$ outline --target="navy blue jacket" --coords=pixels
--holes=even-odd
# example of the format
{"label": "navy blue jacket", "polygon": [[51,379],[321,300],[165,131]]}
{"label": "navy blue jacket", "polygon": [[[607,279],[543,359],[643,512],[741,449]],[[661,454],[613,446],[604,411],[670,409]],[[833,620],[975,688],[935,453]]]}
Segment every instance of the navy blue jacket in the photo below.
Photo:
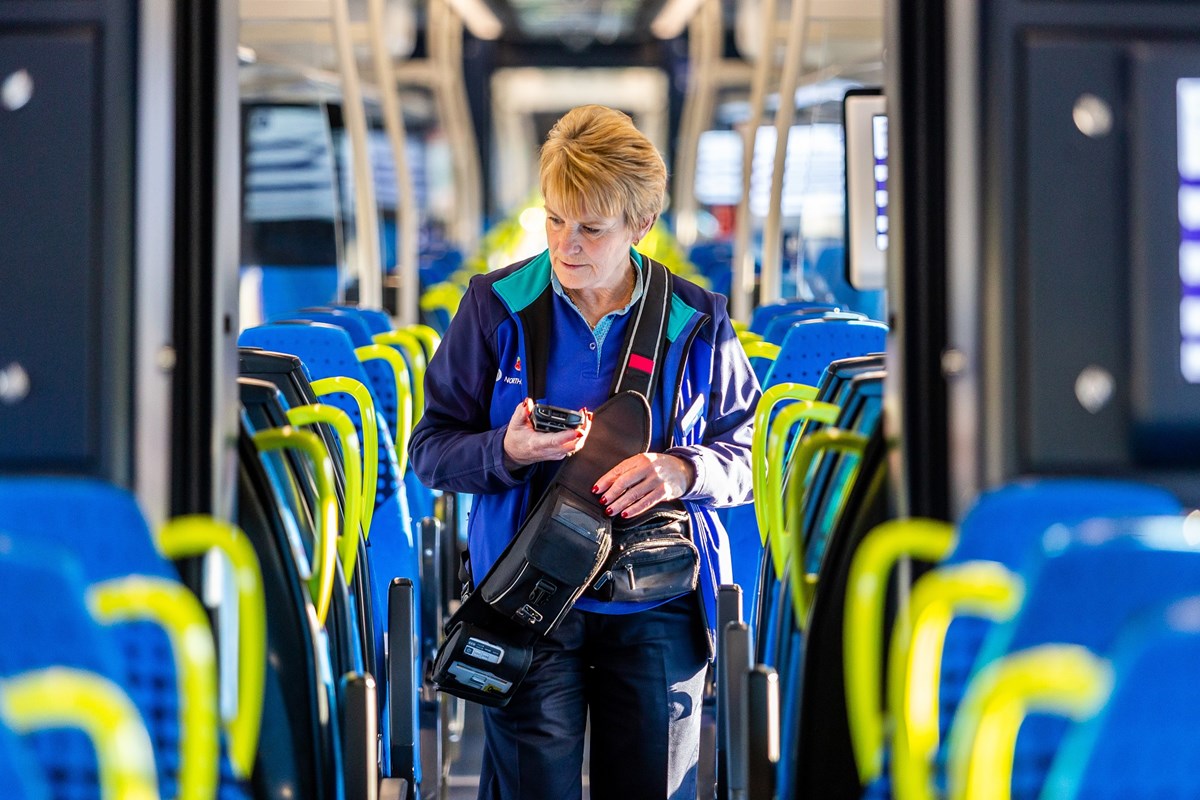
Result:
{"label": "navy blue jacket", "polygon": [[[539,256],[472,279],[449,330],[428,366],[425,381],[426,409],[412,436],[409,455],[417,477],[428,487],[476,495],[470,517],[468,539],[472,572],[477,579],[485,575],[515,533],[531,504],[529,470],[511,473],[504,464],[503,441],[507,422],[528,391],[518,365],[526,361],[525,336],[518,313],[550,285],[551,265],[547,251]],[[657,428],[670,419],[668,453],[686,458],[695,466],[696,482],[683,500],[693,519],[693,537],[701,556],[699,589],[712,648],[715,638],[717,586],[732,581],[728,537],[713,509],[749,502],[752,498],[750,452],[754,411],[761,389],[730,323],[724,298],[676,276],[666,332],[669,344],[658,391],[651,405]],[[635,262],[640,266],[641,255],[631,250]]]}

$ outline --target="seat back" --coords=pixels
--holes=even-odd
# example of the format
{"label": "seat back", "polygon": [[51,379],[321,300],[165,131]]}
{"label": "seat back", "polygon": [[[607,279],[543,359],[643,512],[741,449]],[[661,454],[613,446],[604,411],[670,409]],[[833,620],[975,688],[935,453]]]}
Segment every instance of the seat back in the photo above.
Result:
{"label": "seat back", "polygon": [[[129,688],[117,641],[109,628],[102,628],[87,610],[85,599],[86,583],[80,559],[67,550],[16,539],[0,532],[0,608],[6,609],[5,624],[0,627],[0,681],[50,667],[63,667],[96,675],[129,692]],[[91,739],[79,728],[57,727],[20,735],[21,744],[39,767],[55,798],[100,798],[100,768]],[[155,758],[164,753],[168,745],[155,745]],[[144,716],[151,725],[155,721]]]}
{"label": "seat back", "polygon": [[[995,625],[983,641],[975,670],[1007,654],[1044,644],[1076,644],[1102,655],[1111,652],[1121,630],[1133,619],[1173,600],[1200,593],[1200,548],[1186,539],[1182,516],[1120,520],[1093,519],[1072,528],[1063,526],[1049,529],[1044,536],[1042,555],[1026,573],[1026,597],[1017,613],[1010,621]],[[1066,719],[1036,714],[1026,719],[1018,734],[1012,778],[1014,797],[1037,798],[1044,782],[1046,770],[1066,730]]]}
{"label": "seat back", "polygon": [[43,772],[18,736],[0,721],[0,795],[11,800],[50,800],[50,794]]}
{"label": "seat back", "polygon": [[1195,665],[1200,664],[1200,598],[1192,597],[1175,603],[1128,627],[1111,654],[1114,676],[1112,693],[1103,708],[1093,718],[1071,727],[1058,750],[1042,791],[1042,798],[1113,800],[1135,797],[1200,797],[1200,773],[1194,768],[1200,761],[1200,738],[1196,734],[1200,711],[1200,683],[1196,680]]}
{"label": "seat back", "polygon": [[[57,547],[78,558],[87,585],[137,574],[178,582],[176,569],[156,550],[151,533],[132,494],[107,483],[81,478],[7,477],[0,479],[0,529],[16,540]],[[150,621],[130,621],[114,626],[113,634],[122,654],[126,687],[146,721],[155,744],[161,793],[168,798],[176,795],[180,764],[180,702],[177,673],[171,643],[162,628]]]}
{"label": "seat back", "polygon": [[795,311],[840,311],[841,307],[835,304],[821,303],[790,298],[759,306],[754,309],[749,328],[753,332],[761,335],[765,333],[767,326],[775,317]]}
{"label": "seat back", "polygon": [[828,365],[835,360],[878,352],[885,348],[887,327],[880,322],[846,319],[818,319],[797,324],[790,329],[781,346],[781,350],[767,376],[767,385],[772,386],[786,381],[816,386]]}

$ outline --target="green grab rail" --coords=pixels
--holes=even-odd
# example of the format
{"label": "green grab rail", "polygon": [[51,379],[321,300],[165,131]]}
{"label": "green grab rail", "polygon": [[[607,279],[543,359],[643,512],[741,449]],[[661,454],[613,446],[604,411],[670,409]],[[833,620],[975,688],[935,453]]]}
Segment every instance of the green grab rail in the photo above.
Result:
{"label": "green grab rail", "polygon": [[[785,523],[777,540],[784,551],[782,556],[791,566],[791,592],[796,621],[801,630],[806,628],[807,617],[815,588],[816,577],[808,575],[806,565],[806,552],[803,540],[803,501],[808,489],[806,477],[818,454],[830,451],[841,452],[862,457],[868,438],[859,433],[831,427],[825,428],[803,437],[796,446],[791,466],[792,478],[788,481]],[[845,483],[836,489],[842,495],[838,502],[839,508],[844,501],[846,487],[853,483],[860,461],[856,461]]]}
{"label": "green grab rail", "polygon": [[175,580],[139,575],[132,575],[101,582],[90,587],[87,593],[87,602],[93,617],[107,626],[133,621],[150,622],[163,631],[168,639],[176,672],[176,689],[178,697],[179,752],[178,793],[179,800],[209,800],[216,795],[219,782],[218,697],[215,647],[205,609],[188,588]]}
{"label": "green grab rail", "polygon": [[[879,695],[882,684],[885,599],[889,576],[900,557],[909,556],[931,562],[940,561],[951,551],[956,539],[956,531],[950,523],[924,518],[885,521],[867,533],[852,559],[847,583],[844,618],[843,650],[844,678],[848,718],[852,745],[860,775],[878,774],[881,768],[877,762],[884,737],[884,722]],[[909,622],[898,614],[894,625],[903,626]]]}
{"label": "green grab rail", "polygon": [[[932,800],[936,797],[931,771],[939,744],[939,710],[938,691],[943,650],[947,631],[954,618],[964,616],[983,617],[997,622],[1009,619],[1018,609],[1024,595],[1023,581],[997,562],[973,561],[936,568],[917,579],[909,599],[908,624],[894,627],[889,653],[888,709],[893,728],[891,770],[893,789],[898,800]],[[860,776],[866,783],[881,773],[882,743],[881,739],[863,747],[874,747],[880,758],[870,763],[871,771],[866,773],[860,763]]]}
{"label": "green grab rail", "polygon": [[1055,714],[1079,722],[1089,718],[1101,708],[1111,692],[1114,674],[1110,664],[1080,645],[1046,644],[1011,654],[985,666],[969,685],[950,732],[948,771],[948,795],[951,800],[1011,800],[1011,783],[1016,737],[1023,720],[1031,713]]}
{"label": "green grab rail", "polygon": [[329,404],[310,404],[289,409],[287,415],[290,423],[298,427],[316,424],[328,424],[334,429],[342,450],[345,481],[345,506],[338,548],[344,574],[349,581],[355,570],[362,515],[362,478],[361,447],[355,426],[347,413]]}
{"label": "green grab rail", "polygon": [[409,324],[399,329],[408,332],[416,336],[423,346],[423,350],[426,357],[426,361],[430,360],[440,345],[442,339],[435,329],[428,325],[419,323]]}
{"label": "green grab rail", "polygon": [[368,389],[361,381],[345,376],[337,376],[312,381],[313,392],[320,398],[339,392],[349,394],[357,405],[362,423],[363,438],[362,445],[362,526],[364,538],[369,538],[375,503],[379,466],[378,429],[374,401]]}
{"label": "green grab rail", "polygon": [[337,507],[332,460],[317,434],[290,427],[261,430],[251,437],[261,453],[284,449],[296,449],[307,455],[313,464],[317,482],[316,539],[314,550],[314,569],[308,585],[316,607],[318,623],[324,626],[332,598],[335,565],[337,561],[337,537],[339,516]]}
{"label": "green grab rail", "polygon": [[743,331],[735,331],[735,335],[739,341],[744,347],[750,344],[764,341],[763,335],[747,330]]}
{"label": "green grab rail", "polygon": [[771,425],[768,433],[767,452],[768,471],[766,481],[766,510],[767,533],[766,544],[771,550],[777,576],[782,576],[787,560],[787,538],[784,532],[784,494],[785,476],[789,471],[786,466],[789,436],[794,427],[811,421],[833,424],[841,410],[838,406],[825,402],[809,400],[799,400],[781,410]]}
{"label": "green grab rail", "polygon": [[777,358],[781,350],[781,346],[765,341],[742,341],[743,347],[748,359],[763,358],[773,361]]}
{"label": "green grab rail", "polygon": [[767,503],[767,477],[769,466],[767,455],[767,444],[771,415],[776,405],[784,400],[816,400],[817,388],[797,383],[783,383],[765,389],[756,407],[752,443],[752,484],[754,492],[754,508],[762,544],[766,545],[768,532],[766,515]]}
{"label": "green grab rail", "polygon": [[394,438],[394,447],[397,460],[398,472],[401,482],[407,469],[407,448],[413,425],[413,408],[412,385],[406,360],[395,348],[381,344],[374,344],[355,348],[355,354],[361,363],[366,363],[373,360],[382,360],[390,367],[394,381],[397,400],[397,411]]}
{"label": "green grab rail", "polygon": [[229,755],[234,774],[245,779],[251,775],[258,750],[264,702],[267,652],[266,602],[260,563],[251,542],[238,526],[206,515],[185,515],[168,520],[160,529],[156,538],[159,549],[169,558],[176,559],[201,556],[214,549],[220,551],[232,567],[237,600],[238,630],[238,660],[237,671],[238,703],[233,718],[228,721]]}
{"label": "green grab rail", "polygon": [[419,306],[424,311],[445,310],[451,318],[454,316],[465,292],[463,287],[450,282],[441,282],[431,286],[419,297]]}
{"label": "green grab rail", "polygon": [[101,799],[106,800],[159,800],[153,746],[137,708],[121,688],[107,679],[90,672],[63,667],[50,667],[16,675],[0,681],[0,721],[20,735],[53,728],[71,727],[81,730],[88,736],[96,752]]}
{"label": "green grab rail", "polygon": [[411,382],[412,407],[412,424],[416,425],[423,413],[424,407],[424,378],[427,366],[423,347],[415,334],[406,330],[396,330],[378,334],[373,337],[374,343],[396,348],[402,353],[409,366],[409,378]]}

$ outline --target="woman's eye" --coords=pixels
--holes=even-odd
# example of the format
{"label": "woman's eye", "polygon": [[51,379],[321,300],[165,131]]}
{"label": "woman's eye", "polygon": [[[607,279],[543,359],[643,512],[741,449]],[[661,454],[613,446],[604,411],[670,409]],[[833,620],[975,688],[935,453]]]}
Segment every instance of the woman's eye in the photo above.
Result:
{"label": "woman's eye", "polygon": [[599,234],[601,229],[597,228],[588,226],[582,226],[582,230],[585,234],[593,236]]}

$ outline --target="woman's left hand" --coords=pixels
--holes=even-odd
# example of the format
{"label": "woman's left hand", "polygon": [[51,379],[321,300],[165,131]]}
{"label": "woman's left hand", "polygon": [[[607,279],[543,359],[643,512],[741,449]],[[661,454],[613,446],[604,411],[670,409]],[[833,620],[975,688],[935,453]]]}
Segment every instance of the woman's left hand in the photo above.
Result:
{"label": "woman's left hand", "polygon": [[626,459],[607,472],[597,482],[592,491],[598,495],[607,515],[628,518],[641,514],[661,502],[677,499],[686,493],[695,479],[694,468],[690,462],[676,456],[660,453],[643,453]]}

